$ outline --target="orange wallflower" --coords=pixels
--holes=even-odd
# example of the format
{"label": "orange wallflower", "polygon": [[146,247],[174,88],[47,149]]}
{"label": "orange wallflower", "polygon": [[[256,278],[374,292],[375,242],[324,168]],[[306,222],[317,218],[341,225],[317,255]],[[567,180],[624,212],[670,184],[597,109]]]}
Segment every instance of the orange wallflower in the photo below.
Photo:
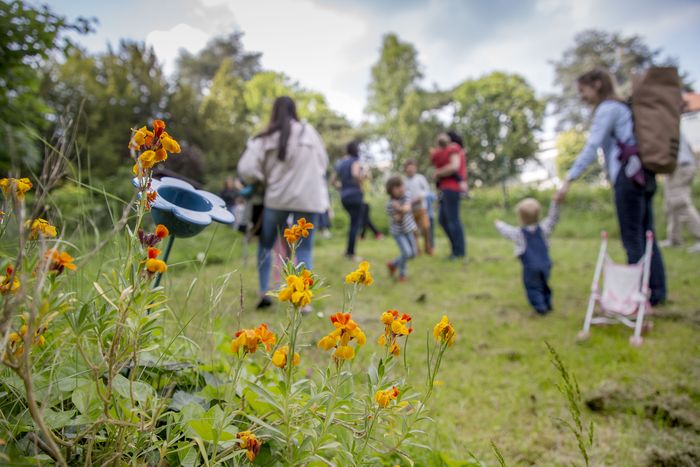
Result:
{"label": "orange wallflower", "polygon": [[311,231],[314,227],[313,223],[307,222],[305,218],[300,218],[295,225],[285,229],[283,234],[287,242],[291,245],[295,244],[297,242],[302,238],[308,238],[310,229]]}
{"label": "orange wallflower", "polygon": [[19,288],[21,284],[18,277],[12,278],[14,269],[11,265],[8,265],[6,269],[6,275],[0,277],[0,294],[15,293]]}
{"label": "orange wallflower", "polygon": [[436,324],[433,331],[434,337],[438,342],[446,342],[448,346],[451,346],[454,342],[456,338],[456,333],[454,328],[448,319],[446,315],[443,315],[441,321]]}
{"label": "orange wallflower", "polygon": [[399,391],[397,387],[393,386],[392,388],[385,390],[380,390],[376,392],[374,398],[378,405],[383,408],[387,408],[390,404],[392,400],[396,400],[399,395]]}
{"label": "orange wallflower", "polygon": [[156,225],[155,234],[159,239],[163,239],[169,235],[169,231],[166,226],[165,226],[161,224]]}
{"label": "orange wallflower", "polygon": [[346,283],[352,283],[361,284],[367,286],[371,285],[373,282],[373,277],[369,271],[370,265],[368,261],[364,261],[359,264],[358,269],[349,274],[345,276]]}
{"label": "orange wallflower", "polygon": [[56,272],[57,274],[61,274],[65,268],[72,270],[76,270],[77,268],[73,262],[74,258],[66,252],[60,252],[55,249],[51,249],[46,252],[45,256],[50,259],[51,263],[49,266],[49,270]]}
{"label": "orange wallflower", "polygon": [[146,261],[146,268],[148,272],[152,274],[157,273],[162,273],[166,272],[168,268],[165,262],[157,258],[161,251],[157,248],[153,247],[149,247],[147,251],[148,257]]}
{"label": "orange wallflower", "polygon": [[253,462],[259,453],[262,443],[252,432],[248,431],[243,431],[236,434],[237,440],[240,440],[240,444],[242,448],[246,449],[246,456],[249,461]]}
{"label": "orange wallflower", "polygon": [[29,238],[32,239],[36,239],[40,235],[48,237],[55,237],[57,233],[56,227],[51,225],[46,220],[41,218],[37,218],[32,221],[27,221],[25,224],[26,227],[30,228],[31,232]]}
{"label": "orange wallflower", "polygon": [[[289,350],[289,346],[286,345],[281,347],[275,351],[272,357],[272,363],[279,368],[283,368],[286,367],[288,358]],[[300,363],[300,355],[295,352],[292,362],[293,366],[298,366]]]}
{"label": "orange wallflower", "polygon": [[407,336],[413,332],[413,328],[408,326],[412,319],[410,315],[406,313],[399,315],[398,310],[388,310],[381,315],[381,321],[385,326],[384,334],[379,337],[378,343],[383,346],[388,346],[390,355],[400,356],[400,347],[397,340],[402,336]]}
{"label": "orange wallflower", "polygon": [[348,345],[353,339],[358,345],[364,345],[366,342],[366,335],[352,318],[350,313],[346,313],[338,312],[330,317],[330,319],[336,329],[320,340],[317,345],[320,349],[327,350],[335,349],[333,357],[338,360],[349,360],[353,359],[355,355],[355,350]]}
{"label": "orange wallflower", "polygon": [[262,344],[268,352],[277,340],[275,334],[270,331],[265,323],[264,323],[255,329],[244,329],[240,330],[235,334],[235,338],[231,342],[231,352],[237,355],[241,347],[248,353],[255,353],[259,345]]}
{"label": "orange wallflower", "polygon": [[313,294],[311,287],[314,283],[313,277],[310,271],[304,270],[300,276],[291,274],[286,277],[286,286],[278,292],[278,299],[283,302],[288,301],[299,308],[310,304]]}
{"label": "orange wallflower", "polygon": [[3,192],[6,197],[12,194],[19,200],[23,200],[26,192],[30,190],[33,186],[29,178],[22,178],[18,179],[12,178],[2,178],[0,181],[0,188]]}

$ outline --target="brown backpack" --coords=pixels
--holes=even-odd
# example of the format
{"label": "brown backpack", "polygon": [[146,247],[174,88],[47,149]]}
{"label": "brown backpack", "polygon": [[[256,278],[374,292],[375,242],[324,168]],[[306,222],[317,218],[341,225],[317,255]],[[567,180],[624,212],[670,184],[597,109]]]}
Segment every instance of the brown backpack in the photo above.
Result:
{"label": "brown backpack", "polygon": [[635,133],[640,158],[644,167],[655,173],[668,174],[675,170],[679,145],[679,128],[682,103],[680,78],[677,69],[673,67],[652,67],[644,74],[638,77],[634,83],[631,106],[634,119]]}

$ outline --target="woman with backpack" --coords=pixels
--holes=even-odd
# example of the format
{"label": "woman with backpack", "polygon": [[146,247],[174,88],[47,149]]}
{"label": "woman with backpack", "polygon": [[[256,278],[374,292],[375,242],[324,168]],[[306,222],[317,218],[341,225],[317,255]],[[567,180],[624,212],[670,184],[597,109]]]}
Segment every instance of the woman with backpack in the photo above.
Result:
{"label": "woman with backpack", "polygon": [[[577,81],[579,94],[582,100],[594,108],[592,122],[586,145],[576,159],[568,173],[565,182],[555,195],[555,200],[559,202],[564,200],[572,182],[579,178],[588,166],[597,160],[597,152],[599,148],[603,150],[608,178],[613,187],[615,204],[622,242],[627,254],[628,264],[637,263],[644,254],[646,242],[646,231],[654,231],[652,201],[656,188],[655,174],[642,166],[638,153],[631,110],[616,94],[612,78],[607,70],[596,68],[578,77]],[[650,302],[653,306],[664,302],[666,298],[666,285],[664,265],[660,251],[654,238],[649,284],[651,291]]]}
{"label": "woman with backpack", "polygon": [[[289,216],[294,223],[301,218],[315,224],[319,215],[327,210],[330,204],[325,176],[328,161],[328,157],[320,136],[312,126],[298,119],[295,102],[289,97],[283,95],[275,100],[268,125],[264,130],[249,141],[238,165],[238,176],[248,183],[260,182],[265,188],[263,213],[257,259],[259,281],[260,301],[257,308],[271,307],[272,300],[266,295],[270,288],[271,254],[275,241],[286,226]],[[303,240],[297,250],[297,258],[309,269],[313,268],[312,255],[314,231],[310,229],[309,236]]]}

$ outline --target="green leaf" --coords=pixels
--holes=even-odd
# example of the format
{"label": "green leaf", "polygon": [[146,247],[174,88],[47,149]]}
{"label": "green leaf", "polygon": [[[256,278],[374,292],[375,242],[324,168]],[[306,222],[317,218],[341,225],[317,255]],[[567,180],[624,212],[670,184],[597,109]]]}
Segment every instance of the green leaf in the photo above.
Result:
{"label": "green leaf", "polygon": [[101,410],[101,401],[96,391],[95,383],[90,383],[79,387],[71,394],[71,401],[81,414],[88,418],[86,420],[93,421],[99,417]]}
{"label": "green leaf", "polygon": [[131,400],[132,394],[135,401],[142,403],[145,403],[149,398],[155,395],[154,389],[148,384],[138,381],[131,381],[120,374],[117,374],[112,381],[112,386],[115,392],[126,399]]}
{"label": "green leaf", "polygon": [[54,411],[50,409],[45,409],[43,414],[45,422],[50,429],[58,429],[70,425],[74,423],[74,417],[76,413],[76,410],[60,411]]}

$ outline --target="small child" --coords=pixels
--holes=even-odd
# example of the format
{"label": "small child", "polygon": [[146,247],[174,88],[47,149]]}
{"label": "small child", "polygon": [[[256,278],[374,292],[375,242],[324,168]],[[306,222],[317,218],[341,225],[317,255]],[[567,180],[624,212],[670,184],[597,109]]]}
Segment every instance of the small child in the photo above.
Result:
{"label": "small child", "polygon": [[516,206],[516,210],[521,227],[515,227],[499,220],[495,220],[495,227],[504,237],[514,242],[515,246],[515,255],[520,258],[523,265],[522,277],[528,300],[538,314],[544,315],[552,311],[552,293],[548,284],[551,268],[551,262],[548,250],[548,240],[559,218],[559,204],[553,201],[550,206],[548,215],[543,221],[539,222],[541,207],[539,202],[532,198],[527,198],[520,201]]}
{"label": "small child", "polygon": [[390,231],[397,243],[400,251],[400,256],[387,264],[391,276],[393,277],[398,269],[399,274],[398,279],[401,283],[406,280],[406,265],[407,261],[416,256],[417,248],[414,232],[418,229],[412,213],[412,205],[411,201],[407,195],[404,183],[400,176],[391,176],[386,183],[386,191],[390,198],[386,209],[391,221]]}

